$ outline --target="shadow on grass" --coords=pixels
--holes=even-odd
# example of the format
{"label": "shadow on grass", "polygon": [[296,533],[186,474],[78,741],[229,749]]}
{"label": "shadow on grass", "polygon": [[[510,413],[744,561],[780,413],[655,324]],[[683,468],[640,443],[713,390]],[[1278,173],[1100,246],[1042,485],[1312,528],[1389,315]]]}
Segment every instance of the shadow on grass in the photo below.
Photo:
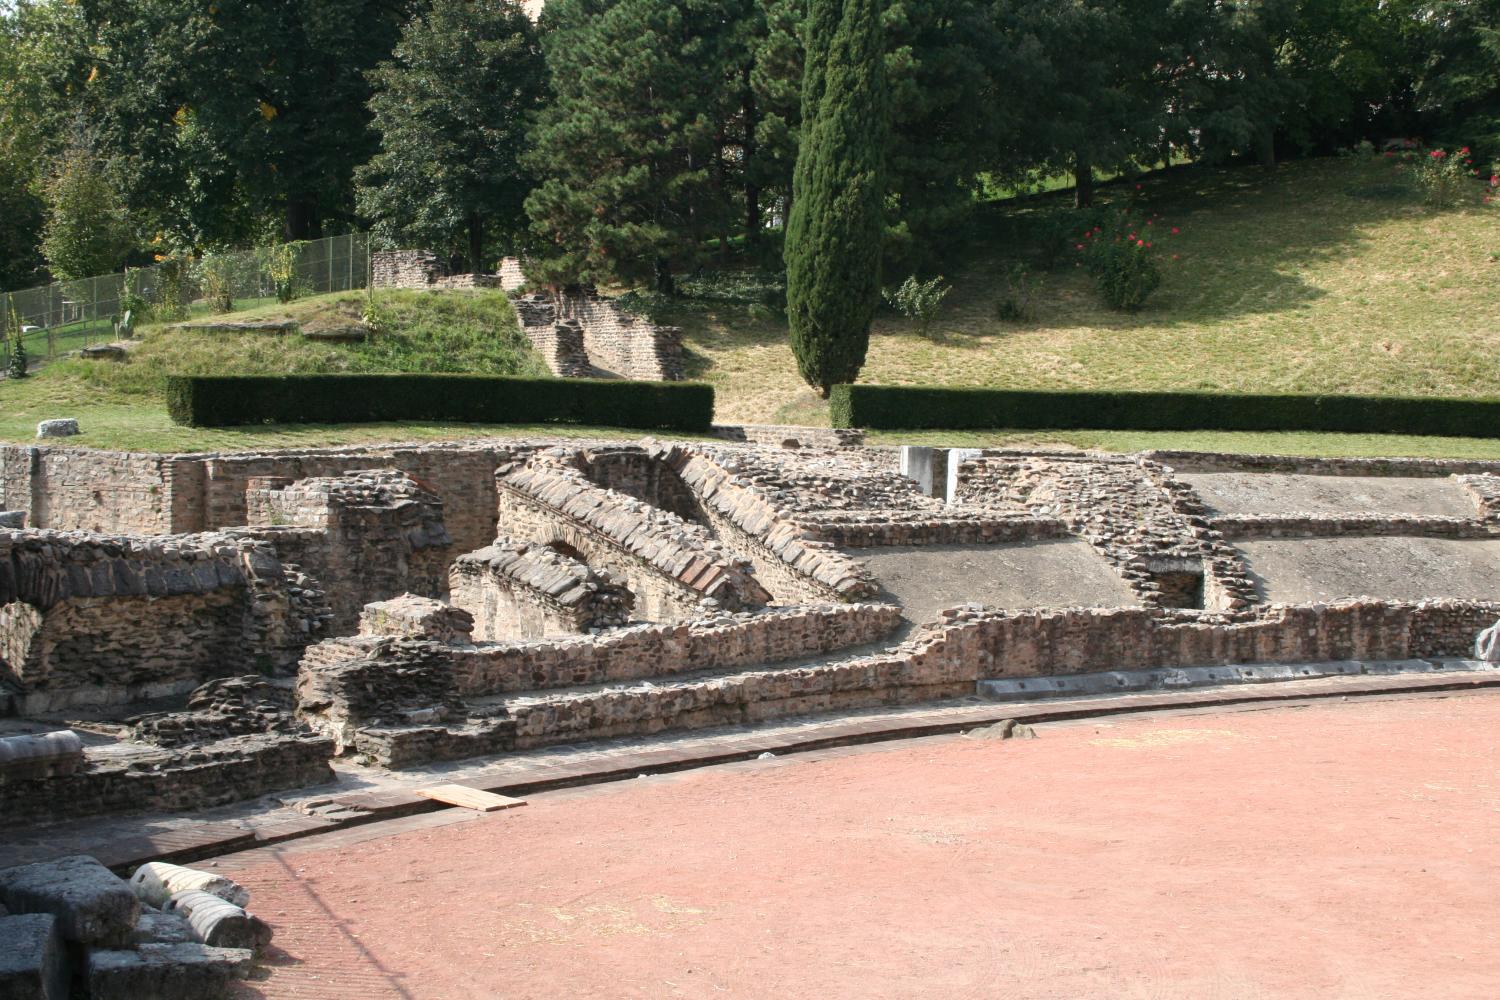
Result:
{"label": "shadow on grass", "polygon": [[[1081,268],[1065,266],[1045,274],[1042,326],[1062,330],[1083,326],[1129,329],[1207,324],[1245,315],[1284,312],[1305,307],[1327,294],[1303,277],[1309,266],[1357,253],[1368,229],[1395,218],[1420,218],[1428,213],[1403,171],[1384,158],[1362,160],[1318,160],[1287,163],[1271,174],[1254,167],[1178,169],[1133,185],[1114,185],[1101,195],[1101,204],[1133,204],[1141,213],[1160,215],[1153,229],[1161,243],[1166,283],[1139,313],[1110,312],[1102,307],[1089,277]],[[984,259],[959,275],[945,321],[983,328],[984,337],[1024,330],[1027,325],[1003,323],[993,317],[994,302],[1002,292],[1004,268],[1016,260],[1027,260],[1049,220],[1072,213],[1064,192],[980,207],[982,237],[975,249]],[[946,346],[981,346],[978,338],[954,337]]]}

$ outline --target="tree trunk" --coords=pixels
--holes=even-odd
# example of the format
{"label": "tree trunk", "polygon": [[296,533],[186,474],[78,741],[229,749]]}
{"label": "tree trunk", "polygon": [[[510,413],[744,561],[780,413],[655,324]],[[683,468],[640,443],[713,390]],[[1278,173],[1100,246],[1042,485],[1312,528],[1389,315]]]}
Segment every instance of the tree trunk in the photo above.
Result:
{"label": "tree trunk", "polygon": [[744,162],[743,166],[745,179],[744,190],[746,212],[745,219],[746,247],[752,251],[758,246],[761,217],[759,198],[759,186],[752,180],[754,160],[757,152],[755,133],[759,119],[758,110],[751,82],[751,66],[748,59],[742,70],[744,133],[743,148]]}
{"label": "tree trunk", "polygon": [[1088,208],[1093,204],[1094,184],[1094,179],[1091,162],[1088,155],[1085,151],[1077,150],[1074,155],[1075,195],[1075,208]]}
{"label": "tree trunk", "polygon": [[484,226],[482,218],[476,213],[470,213],[467,224],[468,234],[469,269],[471,273],[480,273],[486,270],[482,263],[484,250]]}
{"label": "tree trunk", "polygon": [[285,209],[284,229],[288,242],[321,238],[321,223],[318,213],[316,201],[310,198],[296,198],[288,201]]}
{"label": "tree trunk", "polygon": [[658,256],[655,261],[655,290],[662,294],[675,297],[676,293],[676,288],[670,261],[664,257]]}
{"label": "tree trunk", "polygon": [[1273,170],[1276,166],[1274,126],[1265,125],[1257,129],[1255,140],[1255,149],[1257,160],[1260,166],[1267,170]]}

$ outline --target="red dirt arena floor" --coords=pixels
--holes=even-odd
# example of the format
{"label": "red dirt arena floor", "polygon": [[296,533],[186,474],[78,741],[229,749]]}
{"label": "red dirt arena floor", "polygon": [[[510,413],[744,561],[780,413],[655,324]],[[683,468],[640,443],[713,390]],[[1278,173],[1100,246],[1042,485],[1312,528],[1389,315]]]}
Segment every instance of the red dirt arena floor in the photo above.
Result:
{"label": "red dirt arena floor", "polygon": [[1085,998],[1241,1000],[1500,997],[1500,693],[1458,696],[1385,698],[1093,720],[1043,727],[1034,741],[942,737],[765,760],[534,796],[526,807],[482,816],[454,810],[350,830],[219,861],[254,893],[253,908],[277,928],[270,977],[239,988],[246,998],[818,998]]}

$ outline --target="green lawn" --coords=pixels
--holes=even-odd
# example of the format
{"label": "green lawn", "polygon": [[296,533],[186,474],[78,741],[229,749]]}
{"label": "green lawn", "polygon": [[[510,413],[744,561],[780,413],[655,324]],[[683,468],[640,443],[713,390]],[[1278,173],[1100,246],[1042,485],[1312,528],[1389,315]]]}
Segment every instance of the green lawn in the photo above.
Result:
{"label": "green lawn", "polygon": [[[1066,192],[980,206],[981,241],[950,278],[955,287],[929,337],[896,316],[877,320],[862,381],[899,384],[933,383],[1025,388],[1098,388],[1500,396],[1500,212],[1476,205],[1443,213],[1428,209],[1389,160],[1370,158],[1290,162],[1271,175],[1254,168],[1180,168],[1142,180],[1140,207],[1162,215],[1158,227],[1179,227],[1162,288],[1140,313],[1121,314],[1102,307],[1085,272],[1069,265],[1042,275],[1030,322],[1001,322],[994,313],[1011,266],[1028,255],[1039,218],[1065,209]],[[128,363],[61,361],[22,383],[0,382],[0,439],[30,441],[38,419],[76,415],[86,431],[72,443],[113,448],[192,450],[326,445],[361,441],[469,437],[484,434],[595,433],[574,430],[432,424],[200,430],[173,427],[166,417],[160,389],[167,372],[472,371],[545,374],[517,327],[508,302],[497,292],[381,292],[375,298],[379,329],[368,344],[338,345],[260,334],[231,336],[149,330]],[[777,312],[734,292],[732,280],[687,282],[699,297],[649,304],[655,318],[684,327],[690,375],[716,386],[718,421],[828,425],[826,405],[799,380]],[[885,433],[873,440],[953,444],[1030,444],[1113,449],[1174,448],[1332,455],[1413,455],[1500,458],[1500,441],[1362,435],[999,431],[984,433]],[[251,310],[235,318],[292,314],[313,329],[360,322],[368,302],[364,293],[343,293]],[[1102,198],[1126,196],[1133,184],[1101,190]]]}

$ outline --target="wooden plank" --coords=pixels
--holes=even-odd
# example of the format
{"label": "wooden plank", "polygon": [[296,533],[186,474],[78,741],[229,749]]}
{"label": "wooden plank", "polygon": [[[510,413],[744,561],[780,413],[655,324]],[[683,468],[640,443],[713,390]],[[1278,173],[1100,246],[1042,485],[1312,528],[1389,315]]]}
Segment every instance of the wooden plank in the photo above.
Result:
{"label": "wooden plank", "polygon": [[526,800],[497,794],[468,786],[457,784],[446,784],[416,790],[417,795],[459,807],[472,809],[483,812],[490,812],[526,805]]}

